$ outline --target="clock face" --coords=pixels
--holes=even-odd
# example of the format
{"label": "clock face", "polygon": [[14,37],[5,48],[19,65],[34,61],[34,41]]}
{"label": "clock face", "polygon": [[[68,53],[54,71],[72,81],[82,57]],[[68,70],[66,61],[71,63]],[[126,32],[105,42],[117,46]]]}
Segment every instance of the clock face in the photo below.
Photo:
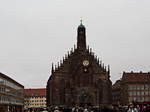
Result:
{"label": "clock face", "polygon": [[88,66],[89,65],[89,61],[88,60],[84,60],[83,62],[83,66]]}

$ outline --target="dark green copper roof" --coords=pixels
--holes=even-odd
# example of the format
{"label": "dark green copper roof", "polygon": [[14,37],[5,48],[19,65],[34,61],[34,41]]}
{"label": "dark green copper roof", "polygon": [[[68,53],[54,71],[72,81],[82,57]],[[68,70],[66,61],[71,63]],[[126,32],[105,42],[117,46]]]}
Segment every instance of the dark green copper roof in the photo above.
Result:
{"label": "dark green copper roof", "polygon": [[80,28],[85,28],[85,27],[82,23],[77,27]]}

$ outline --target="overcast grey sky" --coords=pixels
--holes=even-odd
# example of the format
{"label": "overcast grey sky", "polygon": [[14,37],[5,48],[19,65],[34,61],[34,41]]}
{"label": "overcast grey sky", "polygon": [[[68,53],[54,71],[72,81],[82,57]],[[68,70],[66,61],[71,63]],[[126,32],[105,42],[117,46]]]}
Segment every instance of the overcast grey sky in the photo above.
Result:
{"label": "overcast grey sky", "polygon": [[124,71],[143,71],[147,72],[150,71],[150,4],[150,0],[0,0],[0,72],[1,72],[11,77],[17,81],[22,84],[27,88],[38,87],[45,87],[47,81],[50,75],[51,64],[52,62],[57,63],[64,56],[67,51],[71,49],[76,42],[76,34],[77,26],[79,25],[81,16],[83,19],[83,23],[86,27],[87,31],[87,43],[93,50],[97,55],[106,65],[110,64],[111,70],[111,78],[113,82],[121,77],[121,73]]}

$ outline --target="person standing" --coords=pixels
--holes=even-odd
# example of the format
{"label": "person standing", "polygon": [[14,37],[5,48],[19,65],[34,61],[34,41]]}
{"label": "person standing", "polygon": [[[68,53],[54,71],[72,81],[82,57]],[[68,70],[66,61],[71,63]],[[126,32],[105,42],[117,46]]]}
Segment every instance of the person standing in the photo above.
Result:
{"label": "person standing", "polygon": [[57,106],[54,108],[54,112],[60,112],[58,107]]}
{"label": "person standing", "polygon": [[130,106],[128,110],[126,111],[129,112],[134,112],[133,106]]}

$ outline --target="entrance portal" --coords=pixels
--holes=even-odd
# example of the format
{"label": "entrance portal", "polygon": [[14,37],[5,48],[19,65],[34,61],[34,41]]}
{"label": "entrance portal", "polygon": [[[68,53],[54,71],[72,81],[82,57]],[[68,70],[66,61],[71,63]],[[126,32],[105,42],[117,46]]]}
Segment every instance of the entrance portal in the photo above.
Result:
{"label": "entrance portal", "polygon": [[83,91],[81,95],[79,97],[79,105],[83,107],[86,106],[92,106],[92,96],[88,93],[84,91]]}

